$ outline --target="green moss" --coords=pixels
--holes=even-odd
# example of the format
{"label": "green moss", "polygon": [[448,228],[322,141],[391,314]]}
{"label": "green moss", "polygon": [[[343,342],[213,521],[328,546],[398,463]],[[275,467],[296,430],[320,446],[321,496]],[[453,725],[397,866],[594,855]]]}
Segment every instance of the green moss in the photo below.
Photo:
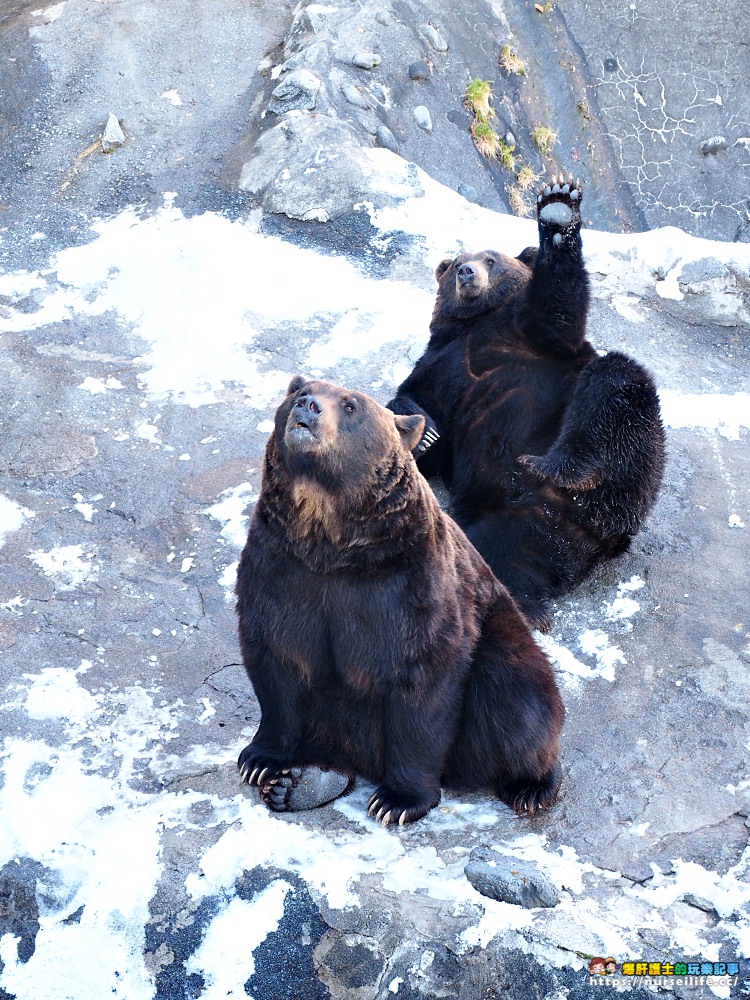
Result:
{"label": "green moss", "polygon": [[537,124],[531,129],[530,134],[531,139],[537,147],[541,155],[545,157],[549,155],[557,139],[556,133],[550,128],[542,124]]}
{"label": "green moss", "polygon": [[480,119],[486,120],[494,116],[494,112],[491,108],[489,103],[492,95],[492,91],[490,82],[477,78],[469,82],[466,88],[464,98],[466,106]]}

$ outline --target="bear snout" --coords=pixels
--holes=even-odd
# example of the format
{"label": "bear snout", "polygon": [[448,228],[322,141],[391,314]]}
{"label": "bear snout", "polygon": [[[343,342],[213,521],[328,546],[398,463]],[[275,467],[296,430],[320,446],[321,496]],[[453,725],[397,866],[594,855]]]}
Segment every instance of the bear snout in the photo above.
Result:
{"label": "bear snout", "polygon": [[475,267],[468,263],[464,263],[457,270],[457,279],[460,285],[462,286],[475,280],[477,273]]}
{"label": "bear snout", "polygon": [[321,403],[314,395],[306,394],[295,401],[286,423],[285,436],[286,443],[292,447],[305,447],[317,440],[318,427],[323,409]]}

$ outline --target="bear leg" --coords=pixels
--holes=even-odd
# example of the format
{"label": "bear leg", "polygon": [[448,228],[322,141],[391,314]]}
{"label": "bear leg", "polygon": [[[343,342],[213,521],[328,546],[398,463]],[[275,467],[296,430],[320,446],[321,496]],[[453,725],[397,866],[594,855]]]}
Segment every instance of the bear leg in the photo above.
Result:
{"label": "bear leg", "polygon": [[384,700],[385,759],[384,774],[368,803],[368,814],[384,825],[409,823],[420,819],[440,802],[440,775],[446,753],[452,741],[458,720],[460,689],[459,681],[452,676],[444,676],[436,681],[393,684]]}
{"label": "bear leg", "polygon": [[536,475],[561,487],[583,494],[581,511],[588,510],[592,524],[604,538],[620,533],[635,534],[654,502],[662,481],[665,458],[665,441],[657,391],[649,374],[634,360],[619,352],[612,352],[591,362],[581,373],[566,411],[558,437],[545,456],[521,455],[518,461]]}
{"label": "bear leg", "polygon": [[565,357],[575,355],[584,344],[590,297],[588,278],[583,257],[580,233],[582,191],[579,182],[559,180],[553,176],[539,192],[537,199],[537,216],[539,235],[539,249],[533,264],[532,276],[526,290],[523,329],[529,341],[540,349]]}
{"label": "bear leg", "polygon": [[466,687],[459,731],[447,761],[445,783],[455,787],[494,787],[500,798],[519,813],[532,813],[553,804],[560,785],[562,772],[558,760],[559,738],[564,718],[564,708],[549,661],[530,635],[527,625],[507,593],[499,588],[495,604],[485,620]]}

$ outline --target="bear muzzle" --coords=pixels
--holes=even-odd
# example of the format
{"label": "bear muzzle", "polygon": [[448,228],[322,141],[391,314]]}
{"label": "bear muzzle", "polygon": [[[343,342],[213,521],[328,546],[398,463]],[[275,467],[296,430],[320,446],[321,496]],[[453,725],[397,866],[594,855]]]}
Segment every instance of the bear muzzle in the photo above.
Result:
{"label": "bear muzzle", "polygon": [[308,450],[319,443],[319,433],[323,409],[320,402],[312,395],[305,395],[296,400],[287,419],[284,437],[286,445],[292,450]]}

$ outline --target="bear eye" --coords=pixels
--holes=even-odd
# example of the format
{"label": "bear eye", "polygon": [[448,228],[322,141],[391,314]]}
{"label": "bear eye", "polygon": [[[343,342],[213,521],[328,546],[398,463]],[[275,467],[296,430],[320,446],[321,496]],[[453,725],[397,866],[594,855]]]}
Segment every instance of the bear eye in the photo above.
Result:
{"label": "bear eye", "polygon": [[356,401],[352,399],[347,399],[342,402],[342,406],[345,411],[350,412],[354,412],[356,409]]}
{"label": "bear eye", "polygon": [[492,269],[494,267],[495,263],[494,259],[492,258],[487,258],[486,261],[486,265],[488,269]]}

